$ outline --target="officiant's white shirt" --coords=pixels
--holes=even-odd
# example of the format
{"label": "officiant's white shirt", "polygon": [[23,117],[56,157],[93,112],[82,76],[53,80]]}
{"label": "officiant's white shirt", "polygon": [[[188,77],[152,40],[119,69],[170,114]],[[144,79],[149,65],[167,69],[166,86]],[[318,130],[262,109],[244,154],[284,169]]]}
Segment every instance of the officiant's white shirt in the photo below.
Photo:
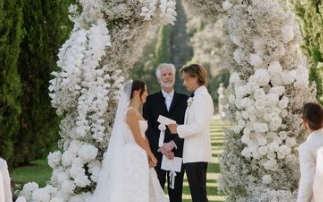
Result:
{"label": "officiant's white shirt", "polygon": [[299,157],[301,174],[301,178],[299,183],[299,187],[298,196],[297,202],[321,202],[319,201],[315,201],[313,195],[313,186],[317,160],[317,152],[320,147],[323,147],[323,129],[320,129],[312,132],[304,143],[300,145],[299,149]]}
{"label": "officiant's white shirt", "polygon": [[211,145],[210,136],[210,132],[209,132],[213,114],[214,110],[213,103],[212,99],[205,86],[200,86],[194,93],[194,97],[191,105],[187,107],[185,115],[184,125],[179,125],[177,129],[178,134],[180,138],[184,138],[183,157],[183,163],[204,162],[211,162],[212,158]]}

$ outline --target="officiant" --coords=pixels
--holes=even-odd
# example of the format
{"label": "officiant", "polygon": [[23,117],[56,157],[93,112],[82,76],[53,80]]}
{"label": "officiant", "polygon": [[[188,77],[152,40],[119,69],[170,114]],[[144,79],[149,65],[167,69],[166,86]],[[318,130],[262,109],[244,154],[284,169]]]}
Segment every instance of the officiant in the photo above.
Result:
{"label": "officiant", "polygon": [[185,170],[183,165],[180,172],[172,172],[161,169],[163,156],[165,158],[172,159],[175,157],[182,157],[184,140],[178,137],[178,135],[171,135],[170,132],[165,125],[158,122],[158,117],[161,115],[176,121],[179,125],[184,123],[184,119],[188,96],[175,92],[173,87],[175,82],[175,76],[176,70],[174,65],[165,63],[159,65],[156,69],[156,77],[162,89],[158,92],[148,96],[146,102],[143,107],[143,116],[148,122],[148,128],[146,133],[151,149],[158,160],[157,166],[155,167],[160,183],[163,189],[167,178],[168,182],[168,191],[170,202],[181,202],[182,200],[183,179]]}

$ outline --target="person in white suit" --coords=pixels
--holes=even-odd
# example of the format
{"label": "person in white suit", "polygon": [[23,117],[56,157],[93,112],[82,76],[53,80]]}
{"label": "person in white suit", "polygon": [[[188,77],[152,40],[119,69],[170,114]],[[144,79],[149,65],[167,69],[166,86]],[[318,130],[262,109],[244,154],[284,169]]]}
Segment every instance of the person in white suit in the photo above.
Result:
{"label": "person in white suit", "polygon": [[316,172],[317,156],[317,152],[319,148],[323,147],[323,130],[322,126],[323,120],[323,111],[322,107],[318,104],[314,103],[306,103],[303,107],[302,120],[303,118],[303,125],[309,133],[309,135],[306,141],[300,145],[299,149],[299,157],[301,176],[299,186],[297,202],[323,202],[321,201],[316,201],[314,198],[314,194],[313,190],[315,174]]}
{"label": "person in white suit", "polygon": [[313,190],[314,194],[314,198],[316,202],[320,202],[323,201],[323,147],[322,147],[318,150],[317,155],[317,159],[316,170],[314,180]]}
{"label": "person in white suit", "polygon": [[206,70],[201,66],[197,64],[194,64],[182,67],[180,72],[184,80],[183,84],[187,89],[189,91],[195,96],[188,99],[188,106],[186,110],[184,124],[182,125],[172,124],[168,126],[172,134],[178,134],[179,138],[184,138],[183,159],[183,163],[185,164],[188,181],[193,202],[207,202],[206,179],[206,175],[208,163],[212,161],[212,157],[210,135],[209,131],[214,111],[213,102],[211,97],[206,87]]}

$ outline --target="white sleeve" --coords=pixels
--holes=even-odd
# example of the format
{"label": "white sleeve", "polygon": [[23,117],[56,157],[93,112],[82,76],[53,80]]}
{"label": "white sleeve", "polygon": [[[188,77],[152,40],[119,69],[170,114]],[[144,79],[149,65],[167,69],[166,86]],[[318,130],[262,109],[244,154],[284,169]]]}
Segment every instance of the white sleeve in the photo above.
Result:
{"label": "white sleeve", "polygon": [[315,160],[312,156],[308,148],[306,146],[308,145],[301,145],[299,149],[299,157],[300,163],[301,179],[300,177],[298,196],[297,202],[310,202],[313,196],[313,184],[315,172]]}
{"label": "white sleeve", "polygon": [[207,130],[209,130],[210,124],[211,118],[212,120],[213,110],[213,102],[206,96],[201,96],[203,95],[199,96],[196,96],[196,98],[194,98],[194,108],[193,106],[185,113],[189,113],[190,110],[193,110],[194,118],[194,122],[187,124],[183,125],[179,125],[177,128],[177,132],[180,138],[183,138],[203,133]]}

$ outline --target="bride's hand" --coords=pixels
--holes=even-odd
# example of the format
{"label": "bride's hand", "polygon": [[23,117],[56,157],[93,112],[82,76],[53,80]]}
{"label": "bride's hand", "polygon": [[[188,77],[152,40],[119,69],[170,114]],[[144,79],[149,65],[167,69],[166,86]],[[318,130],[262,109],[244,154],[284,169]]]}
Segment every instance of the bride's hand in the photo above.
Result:
{"label": "bride's hand", "polygon": [[150,155],[149,156],[149,167],[155,167],[156,166],[158,161],[157,161],[156,157],[152,154]]}

